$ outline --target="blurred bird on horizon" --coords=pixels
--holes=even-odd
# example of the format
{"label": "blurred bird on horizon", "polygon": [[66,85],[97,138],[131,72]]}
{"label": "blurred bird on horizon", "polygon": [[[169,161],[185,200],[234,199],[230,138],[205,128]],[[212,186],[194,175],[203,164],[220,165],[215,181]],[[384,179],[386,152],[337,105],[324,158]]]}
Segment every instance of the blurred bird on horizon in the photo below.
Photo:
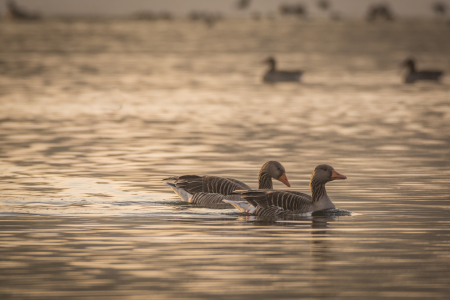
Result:
{"label": "blurred bird on horizon", "polygon": [[424,81],[432,81],[439,82],[440,78],[443,76],[444,72],[440,70],[424,70],[418,71],[416,68],[416,63],[414,59],[413,58],[409,58],[402,62],[401,66],[407,68],[408,72],[405,77],[404,79],[404,83],[414,83],[414,82],[423,80]]}
{"label": "blurred bird on horizon", "polygon": [[263,81],[267,83],[282,82],[299,82],[301,77],[303,73],[304,72],[299,70],[295,71],[285,71],[277,70],[276,67],[276,62],[275,58],[271,57],[270,57],[263,61],[269,65],[269,70],[264,74]]}

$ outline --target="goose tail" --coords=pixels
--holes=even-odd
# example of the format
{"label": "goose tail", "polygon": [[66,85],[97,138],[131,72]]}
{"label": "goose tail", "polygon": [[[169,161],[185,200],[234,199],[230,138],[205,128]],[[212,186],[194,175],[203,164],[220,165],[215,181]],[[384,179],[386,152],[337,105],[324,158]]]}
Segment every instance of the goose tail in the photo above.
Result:
{"label": "goose tail", "polygon": [[164,184],[168,186],[184,201],[188,202],[192,202],[192,196],[194,196],[183,189],[182,188],[178,188],[176,185],[171,183],[165,182]]}

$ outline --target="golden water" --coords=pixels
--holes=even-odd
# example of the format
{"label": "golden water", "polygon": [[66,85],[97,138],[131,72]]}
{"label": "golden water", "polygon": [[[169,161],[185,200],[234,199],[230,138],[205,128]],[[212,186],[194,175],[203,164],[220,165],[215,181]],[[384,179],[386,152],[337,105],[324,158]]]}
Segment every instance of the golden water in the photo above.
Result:
{"label": "golden water", "polygon": [[[354,21],[336,23],[290,20],[260,21],[223,21],[212,28],[184,21],[160,22],[109,21],[83,22],[0,23],[0,243],[0,297],[7,299],[67,299],[76,298],[105,299],[275,299],[326,298],[378,299],[399,298],[447,299],[450,290],[450,75],[439,84],[402,85],[400,63],[407,55],[416,57],[420,68],[438,68],[450,73],[450,25],[429,21],[370,24]],[[266,160],[279,160],[285,167],[293,189],[307,192],[309,177],[315,165],[326,162],[349,179],[327,184],[327,192],[337,207],[354,212],[352,217],[327,218],[307,217],[295,221],[265,222],[242,216],[233,209],[215,210],[190,206],[180,201],[160,180],[171,175],[206,174],[234,177],[256,187],[258,170]],[[261,79],[266,67],[261,63],[268,55],[275,55],[282,69],[305,69],[302,84],[263,85]],[[285,188],[277,182],[275,188]]]}

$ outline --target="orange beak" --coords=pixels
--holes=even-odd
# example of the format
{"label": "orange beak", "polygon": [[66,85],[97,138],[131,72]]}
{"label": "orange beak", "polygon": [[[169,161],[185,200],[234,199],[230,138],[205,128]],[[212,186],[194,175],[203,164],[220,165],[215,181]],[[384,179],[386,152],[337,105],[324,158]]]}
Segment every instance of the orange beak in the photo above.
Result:
{"label": "orange beak", "polygon": [[290,187],[290,184],[285,173],[284,173],[277,179],[281,182],[287,186]]}
{"label": "orange beak", "polygon": [[332,174],[331,178],[332,180],[341,179],[347,179],[347,177],[346,176],[339,173],[334,170],[332,170]]}

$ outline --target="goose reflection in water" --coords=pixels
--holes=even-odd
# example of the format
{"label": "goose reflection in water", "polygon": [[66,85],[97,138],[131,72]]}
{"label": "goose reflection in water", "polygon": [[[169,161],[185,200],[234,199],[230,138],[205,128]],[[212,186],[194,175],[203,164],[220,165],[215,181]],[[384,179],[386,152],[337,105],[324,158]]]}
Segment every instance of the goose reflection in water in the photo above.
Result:
{"label": "goose reflection in water", "polygon": [[[242,222],[241,225],[246,226],[250,226],[285,227],[298,229],[298,233],[293,233],[289,230],[289,234],[295,235],[302,234],[310,228],[309,251],[310,258],[308,261],[310,270],[316,272],[312,274],[320,276],[320,272],[327,270],[327,263],[331,261],[336,261],[336,254],[329,238],[332,231],[327,231],[329,223],[335,221],[337,217],[330,216],[324,217],[302,216],[292,216],[280,222],[279,220],[263,218],[256,216],[249,215],[245,216],[240,216],[235,220]],[[300,243],[297,244],[299,255],[300,256],[308,250],[308,243]]]}
{"label": "goose reflection in water", "polygon": [[[329,237],[330,233],[325,230],[328,226],[328,221],[330,221],[334,218],[314,217],[311,224],[311,238],[310,243],[311,271],[313,271],[312,276],[321,276],[322,272],[327,270],[328,263],[332,261],[336,261],[335,253],[332,246]],[[312,280],[312,284],[314,284],[314,280]]]}
{"label": "goose reflection in water", "polygon": [[[326,233],[325,229],[328,228],[328,222],[332,222],[339,218],[339,215],[330,215],[324,216],[300,215],[290,215],[283,218],[268,218],[252,215],[239,215],[236,219],[236,221],[241,221],[245,224],[250,226],[254,225],[271,226],[310,226],[313,230],[310,234],[317,234]],[[324,230],[317,230],[322,229]]]}

